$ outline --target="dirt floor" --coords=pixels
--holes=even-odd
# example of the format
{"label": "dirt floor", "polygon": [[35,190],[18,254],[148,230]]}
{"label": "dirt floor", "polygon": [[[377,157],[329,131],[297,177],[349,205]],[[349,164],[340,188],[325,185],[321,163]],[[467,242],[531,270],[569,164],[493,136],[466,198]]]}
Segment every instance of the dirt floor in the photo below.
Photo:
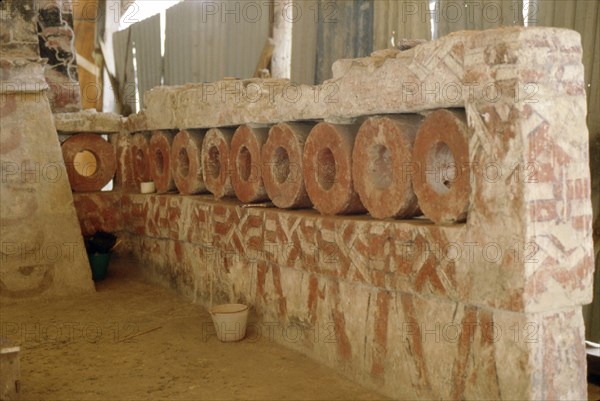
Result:
{"label": "dirt floor", "polygon": [[[97,294],[75,298],[46,301],[2,301],[0,319],[3,334],[21,344],[21,400],[153,400],[158,399],[181,400],[247,399],[264,400],[375,400],[386,398],[350,381],[307,357],[269,341],[267,335],[259,341],[246,340],[236,343],[221,343],[214,335],[209,314],[201,307],[180,298],[171,292],[145,281],[134,264],[126,260],[113,260],[109,278],[96,284]],[[589,384],[589,400],[600,400],[600,387],[596,384]]]}
{"label": "dirt floor", "polygon": [[591,401],[600,401],[600,380],[596,378],[594,378],[594,383],[588,382],[588,400]]}
{"label": "dirt floor", "polygon": [[111,263],[109,278],[96,284],[97,293],[89,296],[40,302],[2,301],[1,314],[2,334],[21,344],[21,400],[150,400],[154,399],[187,400],[213,399],[308,400],[373,400],[386,398],[341,377],[333,370],[320,365],[307,357],[264,339],[222,344],[208,327],[203,336],[202,327],[211,323],[209,314],[200,306],[179,298],[173,293],[144,281],[138,271],[127,260],[116,260]]}

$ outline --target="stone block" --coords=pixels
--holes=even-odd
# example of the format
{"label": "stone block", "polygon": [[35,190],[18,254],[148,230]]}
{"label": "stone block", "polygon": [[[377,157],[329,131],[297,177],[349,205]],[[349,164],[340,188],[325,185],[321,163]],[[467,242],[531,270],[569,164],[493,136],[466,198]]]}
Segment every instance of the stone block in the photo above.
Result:
{"label": "stone block", "polygon": [[132,168],[133,180],[136,186],[137,192],[139,192],[139,185],[143,182],[151,181],[150,166],[149,135],[145,133],[136,133],[131,138],[131,148]]}
{"label": "stone block", "polygon": [[165,193],[176,189],[171,168],[172,163],[171,156],[171,146],[173,141],[174,135],[173,133],[165,131],[154,131],[152,134],[149,145],[150,169],[150,174],[155,184],[158,193]]}
{"label": "stone block", "polygon": [[65,165],[62,157],[57,134],[53,127],[49,102],[43,93],[2,93],[4,101],[0,126],[0,152],[2,156],[2,179],[0,194],[0,236],[2,240],[2,260],[0,272],[0,298],[23,298],[50,297],[89,292],[94,290],[91,274],[78,223]]}
{"label": "stone block", "polygon": [[263,128],[256,128],[246,125],[242,125],[236,130],[231,142],[231,146],[229,158],[229,168],[231,179],[237,198],[242,202],[247,203],[265,201],[269,199],[265,188],[261,171],[261,151],[263,146],[267,141],[269,129]]}
{"label": "stone block", "polygon": [[365,121],[359,129],[354,146],[352,156],[352,174],[355,188],[370,215],[376,218],[410,218],[420,214],[418,202],[413,190],[412,177],[416,170],[412,155],[413,145],[417,130],[422,120],[421,116],[411,115],[390,117],[372,117]]}
{"label": "stone block", "polygon": [[414,144],[413,155],[412,159],[415,164],[415,172],[411,174],[413,186],[421,209],[426,217],[439,224],[447,224],[465,222],[469,206],[469,200],[471,192],[471,173],[469,151],[469,134],[464,113],[445,110],[438,110],[427,117],[419,128]]}
{"label": "stone block", "polygon": [[61,147],[63,156],[72,190],[76,192],[88,192],[99,191],[114,178],[117,167],[115,149],[112,144],[107,141],[99,135],[91,133],[82,133],[72,136],[62,143]]}
{"label": "stone block", "polygon": [[307,208],[313,206],[307,194],[303,176],[303,160],[304,146],[313,124],[287,123],[280,123],[270,128],[268,140],[262,148],[261,159],[261,169],[263,180],[267,194],[275,206],[288,209]]}
{"label": "stone block", "polygon": [[366,211],[354,187],[352,172],[352,152],[358,128],[356,125],[342,125],[323,122],[316,125],[311,131],[305,145],[303,159],[303,176],[308,194],[315,208],[320,212],[327,215],[361,213]]}
{"label": "stone block", "polygon": [[[498,244],[506,257],[497,267],[487,270],[485,260],[481,268],[487,271],[487,279],[475,272],[471,277],[477,281],[472,296],[479,292],[484,298],[490,295],[489,274],[507,283],[506,288],[514,288],[514,308],[530,311],[542,311],[591,301],[590,287],[593,268],[591,236],[591,205],[587,200],[574,210],[566,198],[569,181],[589,182],[588,167],[589,161],[583,74],[575,75],[564,71],[575,71],[581,68],[580,36],[576,32],[559,29],[524,29],[512,28],[501,31],[482,31],[468,41],[469,52],[465,53],[465,85],[472,89],[465,105],[470,128],[474,134],[469,145],[473,165],[502,172],[501,177],[484,171],[474,174],[469,215],[478,225],[469,230],[470,240]],[[497,89],[494,97],[483,92],[485,87]],[[543,183],[551,183],[554,192],[550,197]]]}
{"label": "stone block", "polygon": [[[133,153],[133,136],[126,132],[122,132],[117,134],[108,136],[109,142],[113,145],[116,150],[117,169],[113,184],[113,190],[117,191],[132,192],[140,192],[140,178],[137,174],[136,170],[139,166],[135,167],[136,157],[140,155],[137,151]],[[147,174],[149,175],[149,160],[147,160],[148,168]],[[149,141],[149,135],[146,135],[146,136]]]}
{"label": "stone block", "polygon": [[229,161],[231,141],[235,130],[226,128],[213,128],[208,130],[204,138],[201,154],[203,179],[208,190],[213,194],[216,199],[235,196],[235,192],[231,182],[230,165]]}
{"label": "stone block", "polygon": [[105,134],[118,133],[123,130],[124,118],[117,114],[113,113],[100,113],[93,109],[87,109],[82,111],[65,113],[57,113],[53,115],[55,127],[58,132],[64,134],[84,132],[107,133]]}
{"label": "stone block", "polygon": [[188,130],[182,130],[174,137],[171,149],[171,171],[177,188],[181,194],[189,195],[198,193],[207,192],[203,177],[201,159],[202,144],[204,137],[204,132]]}

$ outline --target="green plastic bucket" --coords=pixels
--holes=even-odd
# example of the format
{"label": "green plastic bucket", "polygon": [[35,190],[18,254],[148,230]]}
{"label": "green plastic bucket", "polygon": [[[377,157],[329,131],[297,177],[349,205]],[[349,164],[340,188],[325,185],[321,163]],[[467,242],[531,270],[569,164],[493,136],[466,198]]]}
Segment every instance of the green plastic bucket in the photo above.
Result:
{"label": "green plastic bucket", "polygon": [[88,252],[88,256],[92,272],[92,277],[94,281],[98,281],[103,280],[106,276],[110,259],[111,253],[97,253],[89,254]]}

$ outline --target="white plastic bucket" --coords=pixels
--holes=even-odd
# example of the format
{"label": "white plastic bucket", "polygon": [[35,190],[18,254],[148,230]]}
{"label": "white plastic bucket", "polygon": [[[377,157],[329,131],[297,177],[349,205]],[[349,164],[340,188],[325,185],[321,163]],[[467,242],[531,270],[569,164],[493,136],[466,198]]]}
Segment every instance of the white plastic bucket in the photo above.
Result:
{"label": "white plastic bucket", "polygon": [[249,307],[243,304],[223,304],[214,307],[209,310],[217,333],[217,338],[223,342],[229,342],[238,341],[244,338],[246,333],[247,317],[248,317]]}
{"label": "white plastic bucket", "polygon": [[155,183],[152,181],[148,182],[141,182],[140,185],[140,192],[143,194],[147,194],[154,193],[156,190]]}

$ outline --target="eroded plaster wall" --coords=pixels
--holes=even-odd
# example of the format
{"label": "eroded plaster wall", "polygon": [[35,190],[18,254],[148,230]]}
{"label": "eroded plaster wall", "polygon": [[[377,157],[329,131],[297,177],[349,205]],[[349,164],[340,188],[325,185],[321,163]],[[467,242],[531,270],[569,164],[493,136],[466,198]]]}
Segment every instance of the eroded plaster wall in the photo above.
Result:
{"label": "eroded plaster wall", "polygon": [[35,0],[34,5],[36,10],[39,47],[41,57],[47,59],[45,67],[45,78],[51,89],[47,92],[53,113],[66,112],[73,112],[81,110],[81,98],[76,59],[76,52],[74,44],[75,36],[73,28],[73,13],[71,0]]}
{"label": "eroded plaster wall", "polygon": [[73,200],[46,91],[48,87],[44,75],[44,62],[40,59],[38,47],[36,3],[32,1],[3,1],[0,5],[0,17],[2,21],[0,93],[0,144],[1,170],[0,193],[0,235],[1,241],[0,298],[19,298],[66,295],[74,293],[91,292],[94,288],[79,226],[73,204]]}
{"label": "eroded plaster wall", "polygon": [[[586,372],[582,305],[591,302],[593,265],[592,220],[585,96],[579,35],[568,30],[510,28],[477,32],[459,32],[405,51],[377,52],[368,58],[338,61],[334,66],[334,78],[320,87],[300,86],[301,96],[293,102],[271,97],[227,97],[233,88],[257,88],[266,96],[272,87],[286,88],[286,81],[239,81],[156,88],[146,94],[145,110],[128,118],[121,133],[110,136],[117,156],[116,191],[109,193],[81,193],[74,195],[83,233],[101,230],[119,233],[125,244],[121,250],[135,257],[157,281],[206,306],[222,302],[248,302],[260,319],[262,331],[272,327],[279,332],[277,341],[299,350],[392,397],[416,399],[449,398],[480,399],[577,399],[586,397]],[[348,125],[367,115],[422,112],[445,107],[464,107],[468,128],[468,162],[471,179],[467,222],[441,226],[422,219],[378,220],[368,216],[324,216],[311,209],[296,211],[244,205],[234,200],[216,200],[210,195],[140,194],[131,134],[142,133],[165,137],[180,130],[321,119]],[[313,95],[333,85],[338,96],[335,103]],[[505,175],[488,176],[480,169],[499,165]],[[150,166],[160,164],[149,152]]]}

